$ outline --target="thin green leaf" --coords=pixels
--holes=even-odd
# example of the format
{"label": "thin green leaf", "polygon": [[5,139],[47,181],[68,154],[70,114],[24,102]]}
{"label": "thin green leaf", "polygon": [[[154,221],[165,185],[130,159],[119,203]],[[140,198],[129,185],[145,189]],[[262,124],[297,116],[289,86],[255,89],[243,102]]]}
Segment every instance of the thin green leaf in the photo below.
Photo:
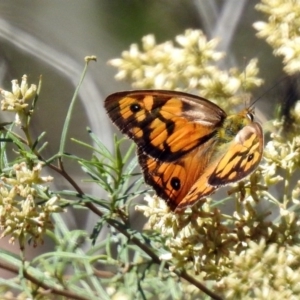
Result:
{"label": "thin green leaf", "polygon": [[64,152],[68,131],[70,124],[72,114],[74,107],[79,91],[80,88],[83,82],[84,78],[86,74],[89,61],[87,59],[85,62],[85,65],[78,84],[76,88],[69,107],[65,120],[65,122],[62,131],[60,143],[59,152],[58,154],[61,156]]}

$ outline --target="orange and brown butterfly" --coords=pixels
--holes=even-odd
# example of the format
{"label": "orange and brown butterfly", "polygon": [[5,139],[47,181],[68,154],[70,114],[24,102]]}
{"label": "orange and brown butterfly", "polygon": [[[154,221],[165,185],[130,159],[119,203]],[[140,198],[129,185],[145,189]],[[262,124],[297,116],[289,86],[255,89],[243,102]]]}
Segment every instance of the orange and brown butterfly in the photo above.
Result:
{"label": "orange and brown butterfly", "polygon": [[179,211],[193,205],[199,200],[212,194],[218,187],[241,180],[255,170],[261,161],[263,150],[263,133],[261,125],[254,121],[254,109],[250,107],[241,111],[240,113],[228,116],[221,108],[209,100],[193,95],[177,91],[155,90],[138,90],[113,93],[105,101],[105,108],[110,118],[117,127],[137,144],[138,159],[143,171],[145,182],[153,187],[159,197],[163,198],[172,210]]}

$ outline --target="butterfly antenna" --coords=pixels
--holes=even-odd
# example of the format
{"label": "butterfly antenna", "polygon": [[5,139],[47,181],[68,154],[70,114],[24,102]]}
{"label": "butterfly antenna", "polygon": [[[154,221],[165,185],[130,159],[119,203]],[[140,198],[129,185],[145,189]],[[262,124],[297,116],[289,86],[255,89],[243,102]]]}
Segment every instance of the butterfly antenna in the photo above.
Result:
{"label": "butterfly antenna", "polygon": [[290,76],[288,75],[285,76],[280,79],[272,86],[265,91],[256,99],[252,102],[254,103],[251,103],[250,108],[254,106],[254,104],[258,102],[261,99],[268,93],[272,90],[277,86],[278,86],[278,84],[282,82]]}
{"label": "butterfly antenna", "polygon": [[[245,92],[246,92],[245,86],[246,78],[246,57],[243,57],[243,67],[244,71],[243,74],[244,78],[244,82],[242,84],[242,91]],[[246,103],[247,101],[246,96],[244,99],[244,107],[247,107]]]}

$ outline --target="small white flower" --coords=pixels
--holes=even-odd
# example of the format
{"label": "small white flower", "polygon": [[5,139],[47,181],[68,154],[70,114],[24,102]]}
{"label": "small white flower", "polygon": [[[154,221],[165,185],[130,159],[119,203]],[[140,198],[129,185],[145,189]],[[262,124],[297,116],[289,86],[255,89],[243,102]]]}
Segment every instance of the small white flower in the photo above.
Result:
{"label": "small white flower", "polygon": [[173,258],[172,253],[163,253],[165,254],[161,254],[159,257],[160,260],[164,260],[167,261],[172,259]]}

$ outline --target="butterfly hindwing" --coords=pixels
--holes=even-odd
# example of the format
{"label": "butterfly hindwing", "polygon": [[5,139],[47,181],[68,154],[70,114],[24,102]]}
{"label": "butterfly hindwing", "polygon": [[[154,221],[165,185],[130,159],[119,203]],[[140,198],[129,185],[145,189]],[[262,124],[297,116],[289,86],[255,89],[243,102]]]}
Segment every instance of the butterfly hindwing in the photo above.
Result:
{"label": "butterfly hindwing", "polygon": [[144,153],[139,148],[138,153],[139,162],[142,168],[145,178],[145,182],[153,187],[159,197],[165,200],[170,207],[174,210],[179,205],[195,183],[201,176],[209,160],[209,156],[203,156],[197,148],[187,155],[179,159],[175,162],[165,162],[155,159]]}

